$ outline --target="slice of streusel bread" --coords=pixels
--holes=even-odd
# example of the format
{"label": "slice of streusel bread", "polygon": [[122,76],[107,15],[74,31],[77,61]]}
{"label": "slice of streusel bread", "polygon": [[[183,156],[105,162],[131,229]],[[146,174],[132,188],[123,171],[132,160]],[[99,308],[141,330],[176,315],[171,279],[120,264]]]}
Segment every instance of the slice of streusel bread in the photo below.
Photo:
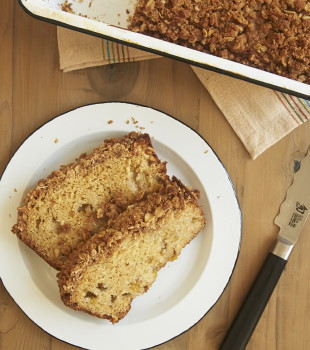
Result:
{"label": "slice of streusel bread", "polygon": [[133,299],[147,291],[155,280],[158,272],[168,261],[176,260],[182,249],[205,227],[205,219],[202,210],[197,201],[199,195],[198,191],[189,191],[179,180],[172,178],[161,191],[148,195],[145,200],[131,205],[112,222],[109,228],[96,234],[85,243],[80,245],[76,251],[69,257],[58,274],[58,281],[61,297],[65,304],[73,309],[83,311],[100,318],[104,318],[116,323],[128,313]]}
{"label": "slice of streusel bread", "polygon": [[147,194],[158,190],[167,178],[166,169],[166,163],[159,160],[152,145],[149,135],[133,132],[120,138],[112,138],[104,141],[101,145],[88,155],[84,154],[75,162],[63,166],[45,179],[39,181],[37,187],[30,191],[24,199],[24,205],[18,209],[18,219],[12,230],[20,239],[53,267],[59,269],[76,246],[107,226],[108,221],[126,209],[131,204],[144,198]]}

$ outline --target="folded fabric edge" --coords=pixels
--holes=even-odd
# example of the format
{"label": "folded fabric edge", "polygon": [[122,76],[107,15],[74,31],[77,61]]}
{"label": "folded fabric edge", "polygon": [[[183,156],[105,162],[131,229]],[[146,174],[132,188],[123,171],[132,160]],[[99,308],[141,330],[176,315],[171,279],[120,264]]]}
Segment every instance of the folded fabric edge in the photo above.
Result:
{"label": "folded fabric edge", "polygon": [[[276,91],[243,81],[236,86],[240,88],[239,94],[245,89],[244,94],[234,104],[233,100],[229,99],[229,109],[232,113],[228,115],[227,106],[227,96],[236,95],[237,99],[238,92],[232,91],[236,85],[237,79],[223,75],[204,69],[192,66],[192,68],[198,78],[209,93],[212,98],[244,145],[253,160],[255,159],[265,151],[279,141],[304,122],[308,120],[307,115],[304,120],[300,122],[296,120],[292,106],[288,108],[283,100],[287,99],[291,96],[284,94],[278,94]],[[253,110],[253,102],[257,103],[262,98],[261,102],[263,106],[267,99],[273,102],[266,107],[270,108],[270,112],[267,117],[265,109],[257,111]],[[255,93],[254,100],[243,98],[248,96]],[[253,115],[252,119],[247,117],[250,115],[249,110],[253,111]],[[270,115],[274,118],[269,126]],[[279,121],[278,125],[274,123],[275,120]],[[300,105],[302,101],[297,100]]]}
{"label": "folded fabric edge", "polygon": [[71,65],[60,64],[60,69],[64,72],[66,73],[78,70],[90,68],[103,66],[108,65],[118,64],[131,63],[141,61],[158,58],[159,57],[154,57],[154,55],[147,57],[149,56],[142,55],[144,56],[136,56],[136,57],[124,62],[120,62],[116,61],[117,62],[111,62],[107,60],[101,60],[90,62],[92,61],[83,62],[76,64]]}

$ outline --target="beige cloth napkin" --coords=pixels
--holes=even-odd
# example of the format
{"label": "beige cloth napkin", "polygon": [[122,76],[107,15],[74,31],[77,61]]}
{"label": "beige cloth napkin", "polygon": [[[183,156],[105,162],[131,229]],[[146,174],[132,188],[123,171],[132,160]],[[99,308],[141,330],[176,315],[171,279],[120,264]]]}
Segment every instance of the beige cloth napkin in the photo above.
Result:
{"label": "beige cloth napkin", "polygon": [[[306,100],[259,86],[217,73],[191,66],[194,71],[245,146],[253,159],[254,159],[298,126],[310,119],[310,102]],[[58,27],[57,31],[60,62],[60,68],[66,72],[101,65],[135,61],[154,58],[158,58],[159,56],[123,45],[63,28]]]}

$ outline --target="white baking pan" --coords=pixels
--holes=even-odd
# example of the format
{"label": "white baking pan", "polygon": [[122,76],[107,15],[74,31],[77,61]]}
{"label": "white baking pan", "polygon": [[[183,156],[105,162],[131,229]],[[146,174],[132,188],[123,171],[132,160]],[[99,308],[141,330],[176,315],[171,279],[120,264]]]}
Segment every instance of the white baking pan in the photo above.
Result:
{"label": "white baking pan", "polygon": [[136,0],[70,0],[74,14],[62,11],[61,6],[65,0],[18,0],[26,12],[39,19],[47,21],[58,25],[101,37],[134,47],[187,62],[187,63],[225,74],[284,92],[310,100],[310,85],[257,69],[225,59],[191,49],[178,45],[127,30],[128,22],[128,16],[132,14],[135,6]]}

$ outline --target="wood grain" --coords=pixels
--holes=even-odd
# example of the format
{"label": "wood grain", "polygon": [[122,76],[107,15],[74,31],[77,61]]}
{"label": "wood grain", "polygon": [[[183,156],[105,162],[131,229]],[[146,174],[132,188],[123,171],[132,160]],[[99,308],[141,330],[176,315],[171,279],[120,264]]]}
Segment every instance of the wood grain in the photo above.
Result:
{"label": "wood grain", "polygon": [[13,2],[6,1],[1,11],[0,32],[0,66],[5,68],[1,70],[0,97],[0,121],[1,125],[0,132],[0,137],[2,145],[0,152],[0,167],[3,168],[9,159],[11,142],[12,120],[12,72],[13,50],[13,23],[12,19],[13,15]]}
{"label": "wood grain", "polygon": [[[196,130],[205,138],[220,158],[228,171],[235,187],[243,217],[243,230],[240,254],[232,278],[218,302],[198,324],[177,338],[153,348],[157,350],[188,350],[217,349],[277,234],[277,228],[273,222],[288,187],[292,181],[294,161],[304,154],[310,142],[310,123],[305,123],[253,161],[228,123],[188,65],[165,58],[127,64],[93,68],[67,73],[61,72],[59,68],[56,32],[56,26],[35,19],[26,14],[17,3],[10,0],[2,0],[0,18],[0,174],[4,171],[7,162],[25,138],[44,123],[58,115],[82,105],[113,100],[144,104],[170,114]],[[248,345],[247,350],[267,349],[272,350],[308,350],[310,342],[310,284],[309,280],[310,262],[310,222],[308,222],[300,239],[293,251],[284,273]],[[72,350],[77,348],[47,334],[30,320],[15,303],[1,283],[0,288],[0,350]]]}

